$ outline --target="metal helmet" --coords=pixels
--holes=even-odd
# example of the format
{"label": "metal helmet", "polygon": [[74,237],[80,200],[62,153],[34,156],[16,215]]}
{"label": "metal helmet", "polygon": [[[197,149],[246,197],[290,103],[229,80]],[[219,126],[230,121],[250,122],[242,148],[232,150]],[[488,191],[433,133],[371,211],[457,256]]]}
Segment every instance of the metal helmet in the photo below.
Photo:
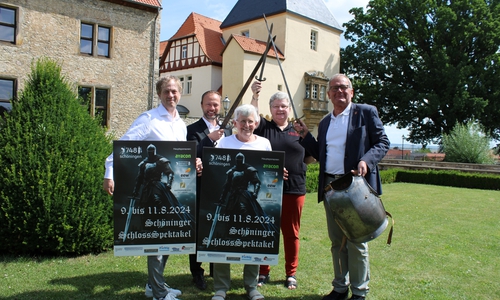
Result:
{"label": "metal helmet", "polygon": [[238,153],[235,158],[236,162],[237,167],[238,166],[242,166],[245,162],[245,157],[242,153]]}

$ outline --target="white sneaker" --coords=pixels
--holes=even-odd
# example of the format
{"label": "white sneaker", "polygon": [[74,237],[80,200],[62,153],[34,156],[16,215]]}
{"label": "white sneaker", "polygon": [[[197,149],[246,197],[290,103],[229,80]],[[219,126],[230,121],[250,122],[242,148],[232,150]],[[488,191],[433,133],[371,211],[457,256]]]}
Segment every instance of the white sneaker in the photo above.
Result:
{"label": "white sneaker", "polygon": [[[169,298],[165,298],[165,300],[176,300],[175,296],[176,297],[179,296],[183,293],[180,290],[171,288],[167,283],[164,283],[168,293],[174,296],[174,298],[170,299]],[[153,297],[153,294],[151,286],[148,284],[146,284],[145,289],[145,296],[149,298]],[[156,298],[155,300],[157,300]]]}
{"label": "white sneaker", "polygon": [[153,297],[153,300],[181,300],[175,297],[173,293],[168,293],[166,296],[158,299]]}

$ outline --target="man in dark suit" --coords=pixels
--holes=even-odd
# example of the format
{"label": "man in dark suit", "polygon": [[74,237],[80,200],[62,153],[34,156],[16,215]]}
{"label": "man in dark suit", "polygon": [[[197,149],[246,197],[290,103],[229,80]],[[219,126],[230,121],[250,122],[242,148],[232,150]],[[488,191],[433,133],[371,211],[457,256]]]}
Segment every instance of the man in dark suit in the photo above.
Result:
{"label": "man in dark suit", "polygon": [[[221,105],[221,95],[216,91],[211,90],[204,93],[201,98],[201,105],[203,116],[196,122],[188,126],[187,127],[187,140],[193,140],[197,142],[197,157],[202,158],[203,147],[214,147],[220,139],[231,134],[231,129],[220,129],[218,122],[218,118]],[[207,288],[206,281],[204,277],[204,270],[201,266],[201,262],[197,262],[197,258],[196,254],[191,254],[189,258],[190,260],[190,270],[193,277],[193,281],[197,288],[204,290]],[[201,177],[197,177],[197,208],[199,210],[201,182],[200,183]],[[210,269],[212,269],[212,264],[210,264]],[[198,217],[198,212],[196,214]]]}
{"label": "man in dark suit", "polygon": [[301,143],[305,148],[320,164],[318,195],[318,202],[324,201],[329,236],[332,244],[331,250],[335,275],[332,284],[334,288],[331,293],[323,298],[323,300],[347,300],[350,286],[352,294],[351,299],[365,299],[367,293],[370,276],[367,243],[355,243],[348,241],[346,245],[342,247],[343,232],[335,221],[333,212],[324,197],[324,189],[326,184],[343,175],[350,172],[364,177],[370,185],[378,194],[382,194],[378,165],[389,149],[390,143],[378,114],[377,110],[373,105],[351,103],[354,92],[351,82],[348,77],[343,74],[337,74],[330,79],[329,84],[328,96],[334,107],[333,112],[322,119],[319,123],[317,141],[312,135],[303,122],[299,120],[294,124],[294,128],[301,136]]}

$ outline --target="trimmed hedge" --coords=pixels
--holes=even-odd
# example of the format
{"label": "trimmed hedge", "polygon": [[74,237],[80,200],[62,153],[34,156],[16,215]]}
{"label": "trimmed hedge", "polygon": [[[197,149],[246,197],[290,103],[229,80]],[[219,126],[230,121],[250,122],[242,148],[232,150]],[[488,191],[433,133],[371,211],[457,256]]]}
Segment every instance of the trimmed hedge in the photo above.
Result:
{"label": "trimmed hedge", "polygon": [[458,171],[428,170],[412,170],[392,169],[381,171],[381,175],[385,182],[385,183],[398,182],[402,182],[426,184],[445,186],[492,190],[500,190],[500,176],[495,174],[471,173]]}
{"label": "trimmed hedge", "polygon": [[[472,173],[449,170],[445,171],[441,170],[405,170],[396,168],[394,169],[384,170],[380,171],[381,180],[383,184],[387,184],[395,182],[402,182],[426,184],[445,186],[469,188],[495,190],[500,190],[500,175],[479,173]],[[318,188],[319,165],[317,162],[312,164],[308,165],[306,176],[306,193],[317,192]]]}

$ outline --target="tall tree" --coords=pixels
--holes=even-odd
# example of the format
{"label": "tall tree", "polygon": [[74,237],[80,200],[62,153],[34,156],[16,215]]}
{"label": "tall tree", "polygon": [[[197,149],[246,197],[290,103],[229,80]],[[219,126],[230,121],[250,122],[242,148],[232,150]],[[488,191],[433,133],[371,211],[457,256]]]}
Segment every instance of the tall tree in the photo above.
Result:
{"label": "tall tree", "polygon": [[355,18],[349,22],[342,25],[346,28],[345,39],[353,43],[342,50],[342,71],[352,78],[357,96],[356,101],[373,104],[378,107],[383,122],[387,124],[396,124],[400,128],[407,128],[410,132],[408,140],[414,143],[425,144],[440,141],[442,134],[449,133],[457,123],[465,124],[469,121],[480,123],[492,138],[500,138],[500,51],[500,0],[371,0],[365,12],[362,8],[354,8],[349,11]]}

